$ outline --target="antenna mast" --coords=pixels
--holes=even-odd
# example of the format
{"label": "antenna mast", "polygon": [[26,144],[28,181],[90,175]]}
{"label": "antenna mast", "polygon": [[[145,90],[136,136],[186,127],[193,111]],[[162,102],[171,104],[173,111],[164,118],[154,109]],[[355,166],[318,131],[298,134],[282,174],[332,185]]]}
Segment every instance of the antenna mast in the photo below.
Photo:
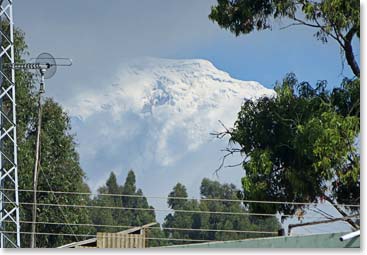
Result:
{"label": "antenna mast", "polygon": [[[0,244],[1,248],[14,247],[20,247],[20,234],[19,211],[18,180],[17,149],[16,116],[15,89],[14,47],[13,12],[13,0],[0,0],[0,42],[1,46],[0,51]],[[3,68],[4,64],[10,64],[13,68]]]}
{"label": "antenna mast", "polygon": [[[33,191],[32,221],[31,244],[31,248],[36,248],[36,230],[37,208],[37,197],[38,175],[39,170],[40,166],[40,146],[41,142],[40,139],[42,119],[42,94],[45,93],[45,79],[51,78],[56,72],[58,66],[72,66],[72,60],[68,58],[55,58],[48,53],[42,53],[35,59],[35,63],[18,63],[4,64],[5,67],[9,67],[13,70],[17,69],[38,70],[41,76],[38,97],[38,117],[37,132],[36,143],[35,164],[34,168]],[[62,61],[56,64],[56,60]]]}

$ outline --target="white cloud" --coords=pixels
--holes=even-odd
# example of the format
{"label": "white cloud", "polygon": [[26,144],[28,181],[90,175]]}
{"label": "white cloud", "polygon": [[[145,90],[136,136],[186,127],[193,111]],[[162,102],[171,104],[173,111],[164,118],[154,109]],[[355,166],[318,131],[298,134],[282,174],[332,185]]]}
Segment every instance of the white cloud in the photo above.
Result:
{"label": "white cloud", "polygon": [[[228,126],[232,126],[244,98],[256,98],[263,95],[273,95],[273,91],[265,88],[256,82],[246,82],[233,79],[228,74],[217,69],[209,62],[204,60],[176,60],[141,58],[122,64],[112,85],[101,84],[99,88],[86,90],[72,98],[64,105],[72,117],[73,131],[77,134],[78,148],[83,169],[87,172],[91,188],[95,189],[102,184],[109,172],[113,170],[120,176],[130,169],[134,169],[137,175],[138,185],[146,193],[158,195],[168,194],[175,183],[182,182],[188,187],[189,192],[197,190],[203,177],[213,177],[214,170],[218,167],[222,154],[220,150],[226,146],[226,141],[217,141],[209,133],[223,129],[217,121],[221,120]],[[223,181],[230,181],[238,184],[243,172],[241,168],[226,170]],[[239,163],[240,157],[233,157],[234,163]],[[153,205],[162,206],[156,201],[151,201]]]}

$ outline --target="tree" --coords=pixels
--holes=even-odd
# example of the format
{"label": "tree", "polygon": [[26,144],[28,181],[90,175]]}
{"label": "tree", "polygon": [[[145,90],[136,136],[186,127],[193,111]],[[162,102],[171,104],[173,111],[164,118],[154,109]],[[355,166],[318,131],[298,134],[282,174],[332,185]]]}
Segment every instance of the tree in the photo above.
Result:
{"label": "tree", "polygon": [[[70,128],[69,120],[66,114],[62,111],[61,107],[50,99],[45,100],[43,114],[43,124],[41,134],[41,164],[38,185],[38,190],[68,191],[71,192],[89,192],[89,188],[84,181],[85,176],[79,164],[79,159],[72,136],[67,133]],[[73,234],[86,234],[90,232],[91,228],[72,225],[67,224],[80,223],[87,223],[90,221],[88,209],[82,208],[60,207],[56,206],[44,206],[41,204],[69,204],[86,205],[88,202],[88,198],[82,195],[63,195],[51,193],[40,193],[38,196],[38,211],[37,222],[61,222],[65,224],[56,225],[44,224],[38,225],[36,231],[43,233],[54,233],[59,234],[53,236],[41,235],[37,236],[36,247],[55,247],[70,242],[78,240]],[[29,165],[23,164],[29,161],[34,161],[35,135],[35,129],[29,126],[27,137],[25,141],[18,143],[20,148],[19,159],[21,163],[19,169],[20,189],[32,189],[32,174],[33,168]],[[30,206],[24,206],[21,210],[22,220],[30,220],[31,213]],[[29,193],[21,193],[20,201],[32,201]],[[22,226],[23,231],[30,231],[30,226],[28,225]],[[27,246],[27,241],[24,241],[23,246]],[[68,235],[65,236],[59,235],[63,233]]]}
{"label": "tree", "polygon": [[[240,146],[240,152],[246,155],[243,164],[246,175],[242,180],[244,198],[252,200],[308,202],[312,203],[321,198],[333,203],[335,202],[353,204],[359,204],[360,170],[360,158],[358,148],[355,142],[360,130],[360,121],[357,112],[353,114],[355,102],[340,105],[340,97],[349,98],[354,98],[354,90],[358,89],[359,82],[352,82],[347,86],[335,89],[331,93],[327,91],[325,82],[319,82],[314,90],[307,82],[299,83],[293,74],[289,74],[282,82],[277,84],[276,88],[277,96],[270,98],[262,98],[257,101],[245,101],[239,113],[233,129],[227,130],[231,142]],[[250,210],[260,212],[293,214],[300,206],[288,204],[249,204]],[[335,207],[344,217],[349,212],[347,208]],[[352,221],[348,220],[351,224],[355,226]],[[359,208],[350,208],[355,210]]]}
{"label": "tree", "polygon": [[[115,195],[118,194],[123,194],[122,189],[124,188],[118,185],[116,176],[114,172],[111,172],[110,176],[106,183],[105,190],[106,191],[101,190],[102,192],[100,193],[115,194],[114,196],[104,197],[103,199],[107,201],[111,201],[112,202],[108,204],[111,206],[116,207],[122,207],[123,205],[121,198],[121,197]],[[124,213],[120,210],[107,210],[111,212],[111,215],[113,219],[121,219],[123,214]],[[103,210],[106,211],[106,209]]]}
{"label": "tree", "polygon": [[[105,225],[97,228],[97,231],[106,232],[117,232],[125,230],[131,227],[141,226],[149,223],[156,222],[156,218],[153,207],[149,205],[149,204],[141,189],[136,189],[136,178],[133,170],[130,170],[127,175],[124,185],[120,186],[117,182],[116,176],[112,171],[106,182],[106,184],[98,189],[99,194],[91,201],[91,205],[108,208],[94,208],[92,211],[92,223],[98,225]],[[164,235],[158,225],[153,228],[148,230],[148,238],[148,247],[161,246],[166,244],[165,240],[160,240]]]}
{"label": "tree", "polygon": [[109,196],[109,194],[121,194],[122,188],[117,183],[116,175],[112,171],[104,186],[100,187],[98,190],[99,195],[98,195],[89,203],[93,206],[98,206],[91,210],[91,219],[94,225],[103,225],[101,226],[96,226],[96,232],[115,232],[124,230],[127,228],[116,228],[117,223],[116,220],[120,218],[121,212],[120,210],[105,208],[99,208],[102,207],[122,207],[121,197],[117,196]]}
{"label": "tree", "polygon": [[[171,228],[195,228],[194,224],[195,220],[193,220],[201,215],[194,213],[180,212],[180,210],[198,211],[199,207],[197,202],[188,199],[188,195],[185,186],[180,183],[177,183],[169,194],[167,202],[169,207],[174,210],[179,210],[172,213],[168,214],[165,218],[165,221],[163,225],[166,234],[168,238],[173,239],[194,239],[197,233],[193,231],[185,231],[170,229]],[[170,241],[170,244],[174,245],[181,244],[187,244],[187,241]]]}
{"label": "tree", "polygon": [[[245,215],[249,212],[247,207],[243,203],[236,201],[241,199],[241,192],[232,184],[221,184],[217,181],[213,181],[205,178],[202,181],[200,189],[201,198],[205,199],[200,202],[200,209],[203,211],[224,212],[239,213],[244,213],[243,215],[239,214],[209,214],[202,219],[201,228],[207,228],[221,230],[236,230],[241,231],[248,230],[274,232],[278,231],[280,227],[279,221],[275,217],[267,216],[261,217],[254,215]],[[204,232],[202,238],[208,240],[234,240],[258,237],[262,237],[269,236],[269,234],[261,234],[233,232]],[[206,199],[219,199],[228,200],[230,201],[205,200]]]}
{"label": "tree", "polygon": [[339,45],[343,51],[348,64],[351,68],[355,76],[360,77],[360,69],[353,52],[352,41],[355,36],[359,38],[360,32],[360,4],[359,0],[352,0],[348,1],[340,0],[323,0],[319,1],[305,0],[218,0],[218,4],[212,7],[209,17],[212,21],[217,22],[220,27],[228,29],[237,36],[241,34],[247,34],[255,30],[263,30],[272,28],[274,19],[286,18],[294,22],[288,26],[301,25],[317,29],[316,37],[324,43],[331,39],[335,40]]}
{"label": "tree", "polygon": [[[54,100],[47,98],[44,103],[44,110],[42,130],[41,164],[38,187],[39,190],[46,190],[80,192],[89,192],[89,188],[85,182],[85,175],[79,164],[79,157],[75,148],[74,136],[70,134],[70,118]],[[17,129],[19,189],[32,190],[35,147],[35,126],[37,122],[37,108],[36,79],[31,73],[25,70],[16,70]],[[55,247],[79,239],[73,235],[90,233],[91,228],[82,226],[62,224],[52,224],[38,223],[36,232],[47,233],[55,233],[59,235],[37,235],[36,247]],[[84,208],[76,208],[39,205],[37,221],[41,222],[77,224],[90,222],[88,210]],[[39,193],[38,204],[72,204],[85,205],[89,202],[87,197],[79,195],[61,195],[50,192],[48,193]],[[21,203],[20,212],[21,228],[22,232],[30,232],[31,226],[27,222],[31,220],[31,206],[23,203],[32,201],[31,193],[25,192],[20,192],[19,197]],[[14,31],[15,63],[25,63],[24,57],[28,55],[24,34],[20,29],[16,28]],[[29,247],[29,235],[24,234],[20,246]]]}
{"label": "tree", "polygon": [[[201,184],[200,191],[202,200],[200,202],[188,198],[185,186],[179,183],[175,186],[169,195],[168,202],[169,207],[175,211],[167,216],[163,225],[167,236],[174,239],[216,240],[218,241],[243,239],[252,237],[269,236],[266,234],[240,233],[241,230],[274,231],[278,231],[279,227],[279,221],[274,217],[260,218],[256,216],[251,217],[245,214],[249,211],[240,201],[217,201],[221,199],[234,200],[239,200],[238,196],[240,193],[233,184],[224,184],[204,178]],[[180,241],[171,241],[170,244],[184,244],[188,241]],[[216,213],[207,213],[210,212],[224,212],[224,214]],[[239,214],[225,214],[225,212],[237,213]],[[206,230],[200,231],[193,229],[204,229]],[[212,231],[205,231],[208,229]],[[238,230],[239,232],[232,232]]]}
{"label": "tree", "polygon": [[[45,99],[42,120],[43,124],[41,134],[41,159],[38,190],[48,190],[72,192],[91,192],[85,182],[85,175],[79,164],[79,156],[75,148],[74,137],[68,133],[70,129],[70,119],[60,106],[51,99]],[[85,223],[90,222],[90,214],[88,208],[58,207],[53,207],[40,206],[37,221],[62,222],[66,225],[42,225],[37,227],[39,232],[63,233],[72,234],[71,236],[64,236],[64,239],[57,236],[49,237],[45,235],[38,237],[38,244],[43,246],[42,241],[46,247],[54,247],[80,239],[72,235],[76,234],[89,234],[94,228],[66,224]],[[67,195],[43,194],[41,193],[38,199],[39,203],[52,204],[74,204],[82,206],[87,204],[89,200],[85,195]]]}
{"label": "tree", "polygon": [[[218,0],[218,4],[212,7],[209,18],[223,28],[228,29],[237,36],[250,33],[255,30],[272,29],[275,19],[286,19],[292,22],[287,27],[299,25],[316,29],[315,37],[325,43],[330,39],[335,40],[341,48],[347,62],[355,76],[353,79],[345,79],[340,87],[330,92],[326,91],[326,81],[319,82],[314,90],[307,82],[299,83],[293,74],[287,75],[281,84],[276,85],[277,96],[272,98],[262,98],[255,102],[245,101],[239,113],[233,129],[227,128],[225,132],[216,134],[219,138],[228,133],[231,143],[239,146],[239,148],[227,148],[229,155],[239,151],[244,156],[243,165],[246,176],[242,179],[244,198],[259,200],[292,201],[306,201],[313,202],[325,199],[331,203],[359,203],[360,183],[360,174],[358,145],[360,126],[360,70],[352,46],[352,38],[359,38],[360,16],[359,1],[327,0],[313,1],[307,0]],[[293,205],[250,204],[250,210],[255,211],[294,213],[298,207]],[[337,210],[344,216],[349,212],[359,208],[343,208],[336,206]],[[353,220],[347,219],[350,224],[357,227]]]}

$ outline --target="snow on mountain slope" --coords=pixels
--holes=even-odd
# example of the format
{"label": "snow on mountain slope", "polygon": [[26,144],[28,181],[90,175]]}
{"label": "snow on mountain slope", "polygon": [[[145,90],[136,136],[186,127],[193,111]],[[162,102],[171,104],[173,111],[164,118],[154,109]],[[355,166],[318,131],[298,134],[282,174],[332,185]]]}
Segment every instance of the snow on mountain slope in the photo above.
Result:
{"label": "snow on mountain slope", "polygon": [[[231,78],[228,73],[218,70],[211,62],[204,60],[177,60],[146,58],[141,58],[123,64],[115,82],[111,85],[102,85],[98,90],[88,91],[79,95],[73,100],[74,104],[70,104],[66,107],[72,116],[78,117],[79,122],[94,130],[93,138],[104,137],[108,140],[109,135],[115,137],[110,143],[129,143],[128,138],[134,137],[138,139],[146,135],[145,150],[150,148],[149,154],[162,165],[171,165],[188,152],[196,150],[199,146],[211,140],[210,132],[221,129],[218,120],[223,121],[227,126],[232,126],[242,103],[244,99],[253,99],[263,96],[270,96],[274,94],[273,90],[267,89],[257,82],[251,81],[242,81]],[[88,145],[80,143],[82,153],[96,153],[88,141]],[[88,147],[83,152],[83,145]],[[98,117],[98,121],[93,121]]]}

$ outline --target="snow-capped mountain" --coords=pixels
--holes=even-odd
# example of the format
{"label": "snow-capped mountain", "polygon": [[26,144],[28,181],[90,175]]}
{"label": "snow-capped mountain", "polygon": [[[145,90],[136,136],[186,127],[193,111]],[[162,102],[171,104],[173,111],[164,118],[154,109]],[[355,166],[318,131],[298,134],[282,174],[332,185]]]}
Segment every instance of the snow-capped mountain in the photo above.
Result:
{"label": "snow-capped mountain", "polygon": [[[126,115],[134,114],[139,121],[144,121],[148,126],[145,132],[152,131],[150,139],[158,139],[154,143],[157,149],[155,157],[159,159],[162,165],[169,165],[186,152],[172,150],[178,141],[187,151],[194,150],[210,139],[209,133],[220,128],[218,120],[223,121],[228,127],[232,125],[244,99],[253,99],[263,96],[273,95],[273,91],[264,87],[257,82],[251,81],[242,81],[231,78],[228,73],[218,70],[211,62],[204,60],[178,60],[143,58],[123,64],[115,84],[109,85],[102,84],[100,89],[82,94],[75,100],[76,104],[69,105],[68,109],[72,116],[77,116],[82,122],[86,122],[97,115],[103,115],[106,119],[96,125],[102,125],[97,134],[114,136],[117,134],[130,136],[137,130],[131,122],[126,123]],[[124,125],[123,129],[113,129],[120,124]]]}
{"label": "snow-capped mountain", "polygon": [[115,83],[110,86],[102,85],[100,89],[80,95],[79,100],[76,104],[68,107],[71,112],[84,119],[97,111],[111,110],[116,114],[122,111],[131,110],[142,113],[149,113],[155,115],[159,115],[166,111],[173,111],[169,113],[182,113],[186,116],[199,112],[217,108],[223,106],[225,107],[235,102],[227,102],[234,99],[241,102],[245,99],[257,98],[263,96],[273,95],[273,90],[267,89],[257,82],[253,81],[242,81],[231,78],[228,73],[218,70],[210,61],[198,59],[190,60],[179,60],[148,58],[138,58],[122,65],[118,78]]}
{"label": "snow-capped mountain", "polygon": [[[218,69],[207,60],[178,60],[142,58],[124,63],[119,70],[113,84],[103,84],[97,89],[92,89],[77,95],[65,106],[72,117],[72,127],[76,135],[82,165],[89,178],[92,190],[103,183],[112,170],[124,177],[127,170],[131,168],[137,173],[138,182],[145,192],[150,189],[156,195],[166,195],[176,182],[181,182],[197,191],[202,177],[211,177],[222,155],[220,150],[226,146],[226,141],[219,141],[210,135],[210,132],[222,130],[218,120],[229,126],[233,125],[244,99],[254,99],[264,96],[273,96],[275,92],[254,81],[243,81],[231,78],[229,74]],[[242,171],[237,174],[228,174],[239,183]],[[152,186],[151,182],[160,183],[159,187]]]}

